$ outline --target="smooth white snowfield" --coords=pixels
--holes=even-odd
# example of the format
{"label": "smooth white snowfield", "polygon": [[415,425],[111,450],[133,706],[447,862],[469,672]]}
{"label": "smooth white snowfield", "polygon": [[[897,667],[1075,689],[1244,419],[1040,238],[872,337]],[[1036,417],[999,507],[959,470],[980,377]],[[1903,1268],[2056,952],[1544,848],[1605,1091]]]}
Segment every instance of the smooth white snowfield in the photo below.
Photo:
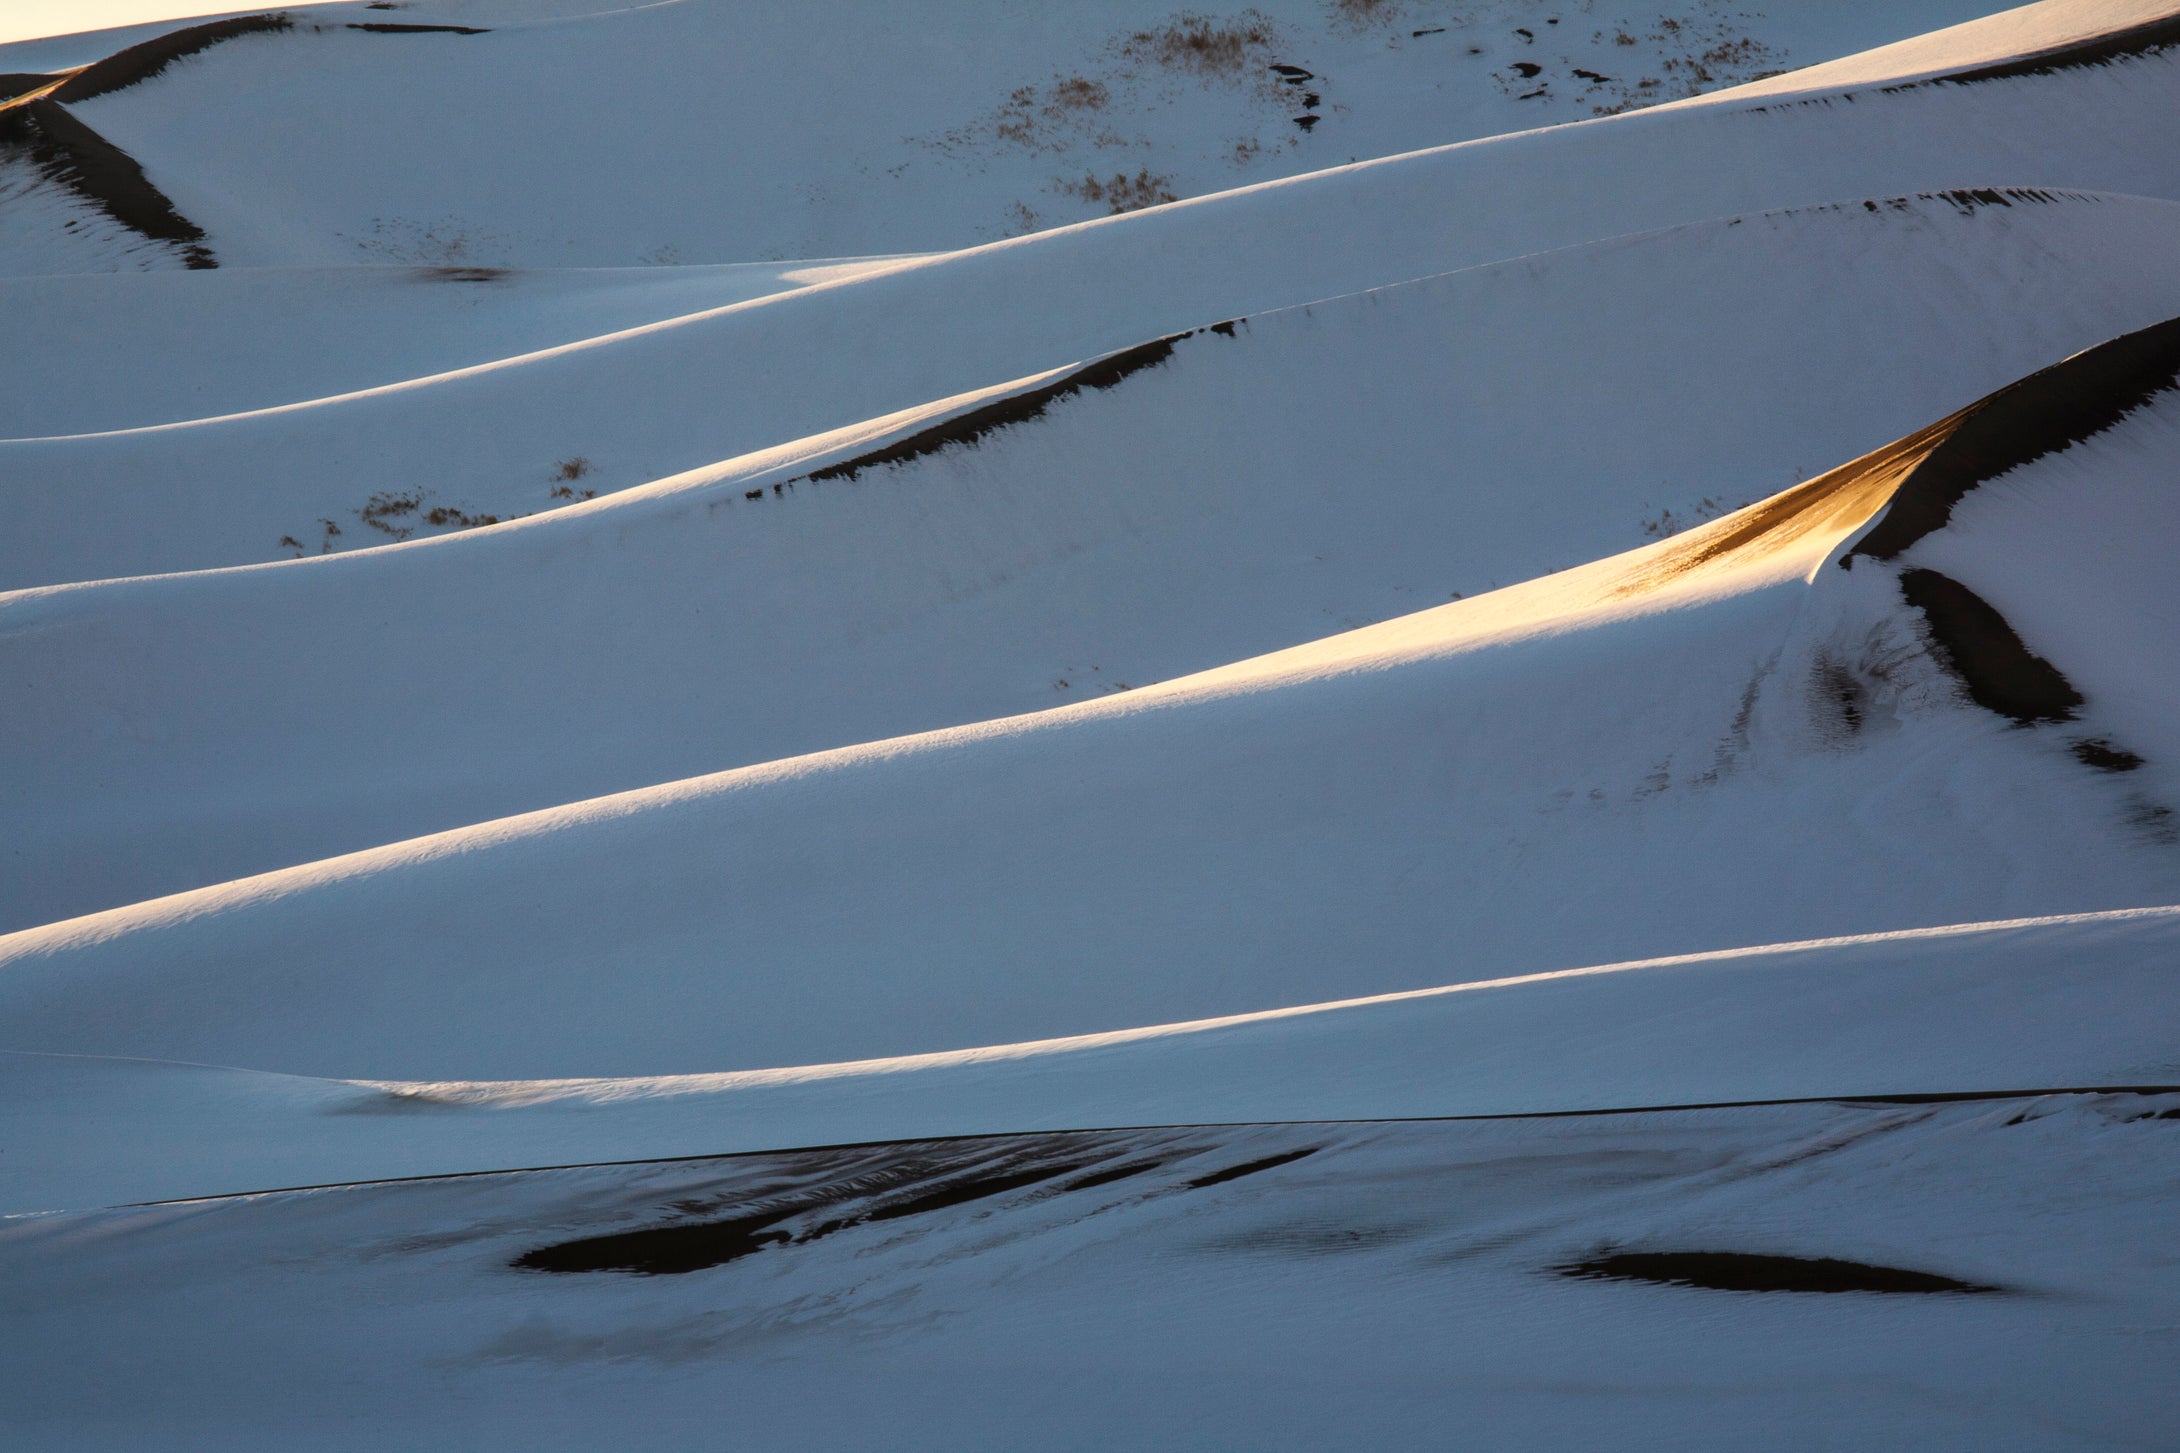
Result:
{"label": "smooth white snowfield", "polygon": [[2151,1448],[2179,1424],[2180,671],[2180,0],[1813,5],[1266,0],[1260,13],[1095,5],[379,0],[261,20],[0,46],[0,911],[0,1444],[14,1448],[1120,1447]]}
{"label": "smooth white snowfield", "polygon": [[[2103,196],[1999,193],[1862,203],[1697,224],[1341,298],[1179,341],[1165,360],[954,450],[857,475],[746,497],[931,424],[929,415],[799,445],[506,527],[328,561],[0,595],[0,731],[38,771],[0,776],[0,810],[15,827],[0,849],[0,928],[19,928],[518,812],[753,763],[1040,709],[1165,680],[1623,550],[1816,475],[2067,354],[2180,312],[2180,204]],[[336,545],[377,535],[349,514]]]}
{"label": "smooth white snowfield", "polygon": [[[2180,95],[2168,50],[2111,64],[1783,106],[1721,94],[1698,102],[1365,162],[979,247],[546,353],[281,410],[111,435],[0,443],[0,584],[24,586],[276,559],[319,518],[347,521],[381,492],[426,489],[438,504],[501,517],[546,506],[554,462],[579,455],[600,464],[599,488],[626,487],[1027,376],[1194,326],[1611,236],[1770,209],[2005,184],[2180,198]],[[2142,13],[2139,6],[2082,7],[2078,33],[2094,36]],[[2003,56],[1968,39],[1958,49],[1963,67]],[[205,52],[205,65],[242,46],[278,40],[257,37]],[[135,89],[85,105],[121,104]]]}

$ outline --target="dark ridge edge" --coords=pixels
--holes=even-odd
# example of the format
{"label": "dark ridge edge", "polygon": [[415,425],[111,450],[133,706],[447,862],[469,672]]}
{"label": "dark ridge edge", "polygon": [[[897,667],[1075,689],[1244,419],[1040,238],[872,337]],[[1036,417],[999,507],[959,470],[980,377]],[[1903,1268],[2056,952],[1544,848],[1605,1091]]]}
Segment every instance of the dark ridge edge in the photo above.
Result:
{"label": "dark ridge edge", "polygon": [[1956,427],[1902,481],[1877,523],[1841,557],[1843,566],[1857,554],[1888,561],[1948,522],[1953,507],[1975,487],[2049,454],[2060,452],[2106,431],[2158,395],[2180,387],[2180,317],[2109,340],[2024,378],[1963,409]]}
{"label": "dark ridge edge", "polygon": [[[981,406],[875,450],[812,471],[800,477],[814,483],[835,479],[853,480],[863,470],[903,463],[957,446],[971,446],[994,432],[1041,417],[1049,406],[1084,390],[1108,390],[1136,373],[1163,364],[1173,353],[1175,345],[1201,331],[1193,329],[1163,337],[1099,358],[1050,383]],[[1233,338],[1238,320],[1226,320],[1202,330]]]}
{"label": "dark ridge edge", "polygon": [[1890,93],[1939,84],[1965,85],[2001,79],[2052,74],[2068,70],[2108,66],[2117,62],[2161,51],[2180,44],[2180,15],[2145,22],[2019,58],[1932,77],[1885,86],[1880,91]]}
{"label": "dark ridge edge", "polygon": [[168,197],[151,183],[135,159],[47,97],[0,112],[0,139],[27,143],[33,164],[44,178],[71,191],[121,225],[149,239],[178,247],[188,269],[212,269],[218,264],[201,228],[178,211]]}
{"label": "dark ridge edge", "polygon": [[230,39],[249,34],[290,30],[294,23],[286,12],[268,12],[186,27],[122,49],[80,70],[54,93],[54,99],[66,102],[79,102],[106,95],[155,77],[173,62]]}
{"label": "dark ridge edge", "polygon": [[0,73],[0,108],[9,102],[61,79],[60,74],[20,73]]}
{"label": "dark ridge edge", "polygon": [[1541,1111],[1411,1116],[1356,1116],[1323,1120],[1221,1121],[1073,1127],[1065,1129],[986,1132],[788,1146],[743,1151],[698,1153],[379,1177],[354,1181],[314,1183],[205,1194],[86,1209],[134,1209],[290,1193],[642,1165],[661,1165],[870,1148],[909,1143],[947,1143],[1006,1140],[1028,1136],[1094,1135],[1154,1131],[1454,1123],[1560,1119],[1812,1105],[1918,1106],[2044,1098],[2059,1095],[2129,1095],[2147,1097],[2180,1093],[2180,1083],[2089,1085],[1963,1091],[1820,1095]]}
{"label": "dark ridge edge", "polygon": [[463,35],[477,35],[490,33],[490,28],[443,24],[372,22],[352,22],[346,24],[345,29],[372,33],[395,34],[448,33]]}
{"label": "dark ridge edge", "polygon": [[1858,94],[1895,94],[1944,85],[1970,85],[2002,79],[2050,75],[2076,69],[2101,68],[2162,53],[2180,43],[2180,16],[2141,23],[2011,60],[1877,86],[1857,85],[1825,94],[1783,98],[1749,108],[1752,114],[1840,102],[1852,104]]}
{"label": "dark ridge edge", "polygon": [[[754,1203],[738,1215],[706,1220],[671,1222],[565,1240],[526,1251],[507,1263],[512,1269],[567,1273],[613,1271],[644,1275],[680,1274],[725,1265],[776,1244],[807,1244],[856,1227],[918,1216],[1037,1186],[1090,1168],[1098,1162],[1032,1157],[993,1167],[957,1166],[946,1168],[931,1180],[881,1186],[875,1191],[835,1183],[767,1203]],[[866,1203],[861,1211],[852,1211],[795,1235],[773,1228],[794,1217],[836,1210],[858,1201]],[[1128,1168],[1134,1174],[1158,1167],[1153,1162]],[[917,1146],[930,1143],[910,1140],[902,1145]]]}

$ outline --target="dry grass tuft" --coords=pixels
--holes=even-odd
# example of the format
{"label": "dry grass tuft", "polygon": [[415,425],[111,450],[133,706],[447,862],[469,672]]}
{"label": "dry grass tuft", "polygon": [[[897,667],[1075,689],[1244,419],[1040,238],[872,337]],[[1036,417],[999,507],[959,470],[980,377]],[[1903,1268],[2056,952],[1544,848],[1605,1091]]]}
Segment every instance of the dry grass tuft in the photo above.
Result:
{"label": "dry grass tuft", "polygon": [[1177,201],[1170,177],[1153,175],[1144,167],[1132,177],[1120,172],[1104,180],[1088,174],[1080,182],[1057,182],[1053,190],[1095,204],[1107,204],[1114,215]]}
{"label": "dry grass tuft", "polygon": [[1134,32],[1121,45],[1121,54],[1128,59],[1204,76],[1232,77],[1261,64],[1278,37],[1276,29],[1269,19],[1253,9],[1222,20],[1191,12],[1180,13],[1160,29]]}

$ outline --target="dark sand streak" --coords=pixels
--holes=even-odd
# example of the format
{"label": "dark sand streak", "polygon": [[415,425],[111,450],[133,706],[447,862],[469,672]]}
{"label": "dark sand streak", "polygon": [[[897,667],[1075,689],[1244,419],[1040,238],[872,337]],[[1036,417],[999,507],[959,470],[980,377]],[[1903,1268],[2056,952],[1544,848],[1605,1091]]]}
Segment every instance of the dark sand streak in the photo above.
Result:
{"label": "dark sand streak", "polygon": [[489,28],[485,28],[446,24],[413,24],[366,22],[347,24],[345,28],[355,31],[386,34],[407,34],[446,33],[462,35],[477,35],[490,33]]}
{"label": "dark sand streak", "polygon": [[957,446],[973,446],[983,438],[1002,429],[1039,418],[1051,404],[1086,390],[1110,389],[1133,374],[1163,363],[1173,354],[1175,344],[1194,335],[1192,330],[1132,347],[1090,363],[1049,384],[981,406],[887,446],[810,472],[805,478],[814,483],[832,479],[853,479],[863,470],[904,463]]}
{"label": "dark sand streak", "polygon": [[177,247],[191,270],[217,267],[202,228],[178,212],[166,195],[150,182],[135,159],[76,118],[54,100],[43,97],[0,112],[0,148],[11,142],[27,151],[32,165],[48,180],[71,191],[121,225],[145,237]]}
{"label": "dark sand streak", "polygon": [[[583,1238],[532,1249],[509,1262],[514,1269],[557,1273],[608,1272],[670,1276],[723,1265],[773,1246],[805,1245],[855,1227],[914,1217],[1029,1188],[1093,1168],[1113,1150],[1111,1134],[1007,1136],[1000,1144],[1021,1147],[994,1157],[987,1142],[915,1142],[874,1149],[900,1151],[886,1163],[727,1218],[678,1223]],[[1158,1168],[1160,1161],[1139,1159],[1057,1188],[1062,1194],[1106,1184]],[[781,1225],[800,1217],[844,1210],[796,1232]]]}
{"label": "dark sand streak", "polygon": [[[1977,704],[2023,725],[2073,720],[2085,699],[2051,663],[2029,651],[2000,613],[1963,584],[1931,569],[1910,569],[1902,573],[1900,584],[1907,602],[1923,614],[1934,646]],[[2134,754],[2115,752],[2106,743],[2102,756],[2113,759]],[[2102,760],[2088,764],[2114,770]]]}
{"label": "dark sand streak", "polygon": [[[1450,1115],[1355,1117],[1341,1119],[1202,1122],[1102,1126],[1033,1133],[1037,1138],[1265,1128],[1275,1126],[1387,1125],[1572,1119],[1808,1105],[1907,1106],[2039,1099],[2063,1095],[2156,1097],[2180,1094],[2180,1083],[2055,1086],[1954,1091],[1822,1095]],[[985,1146],[1024,1139],[1023,1132],[978,1132],[932,1137],[919,1142],[861,1141],[775,1147],[770,1149],[521,1165],[371,1178],[351,1181],[304,1183],[123,1203],[126,1209],[366,1187],[528,1175],[561,1171],[744,1160],[784,1155],[833,1155],[913,1144],[924,1146]],[[415,1092],[385,1092],[385,1099],[402,1105],[460,1108],[461,1103]],[[1160,1168],[1161,1161],[1142,1165],[1143,1172]],[[332,1110],[325,1113],[358,1113],[351,1110]]]}
{"label": "dark sand streak", "polygon": [[1747,1292],[1971,1294],[1999,1292],[1998,1287],[1964,1282],[1939,1274],[1842,1260],[1733,1252],[1688,1252],[1615,1253],[1555,1269],[1563,1276],[1587,1280],[1639,1281],[1672,1286]]}

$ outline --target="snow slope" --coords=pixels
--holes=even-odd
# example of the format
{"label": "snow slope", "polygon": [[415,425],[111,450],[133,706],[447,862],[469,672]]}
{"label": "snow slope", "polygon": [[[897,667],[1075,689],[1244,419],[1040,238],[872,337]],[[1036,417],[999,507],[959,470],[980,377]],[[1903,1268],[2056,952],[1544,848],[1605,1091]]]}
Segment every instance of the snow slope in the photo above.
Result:
{"label": "snow slope", "polygon": [[470,827],[0,938],[0,1008],[22,1049],[153,1057],[368,1078],[538,1077],[683,1071],[895,1055],[1213,1016],[1534,970],[1799,937],[2172,901],[2171,762],[2180,759],[2164,684],[2136,688],[2134,708],[2095,695],[2027,728],[1970,695],[1997,647],[1967,652],[1908,588],[1947,542],[1948,521],[1850,572],[1840,545],[1890,500],[1958,485],[1970,505],[1987,467],[2006,482],[1990,508],[1962,515],[1983,561],[1953,587],[1994,589],[2028,659],[2091,683],[2109,642],[2068,634],[2083,615],[2041,557],[2046,536],[2099,554],[2103,591],[2169,621],[2170,470],[2180,322],[2104,344],[1862,460],[1689,534],[1572,571],[1193,677],[1044,713],[770,763]]}
{"label": "snow slope", "polygon": [[[32,1449],[170,1446],[591,1448],[608,1428],[658,1449],[721,1445],[1305,1448],[1398,1446],[1446,1429],[1495,1447],[2093,1449],[2157,1446],[2180,1412],[2170,1374],[2174,1098],[2070,1096],[1945,1106],[1800,1106],[1567,1119],[1045,1136],[373,1186],[0,1222],[0,1307],[17,1335],[0,1374],[13,1444]],[[1999,1290],[1928,1294],[1749,1292],[1569,1277],[1559,1270],[1609,1254],[1693,1253],[1841,1260]],[[769,1214],[783,1218],[742,1260],[703,1267],[736,1245],[730,1232],[679,1275],[524,1271],[517,1259],[591,1237]]]}
{"label": "snow slope", "polygon": [[[824,438],[512,526],[297,565],[0,597],[0,726],[39,770],[0,781],[0,804],[17,827],[0,853],[0,927],[21,927],[552,804],[798,754],[1062,705],[1217,665],[1599,557],[1699,522],[1905,432],[2061,355],[2180,311],[2180,206],[2107,196],[1995,194],[1857,204],[1716,222],[1617,240],[1250,318],[1229,335],[1197,333],[1154,364],[976,442],[834,481],[791,482],[841,457],[913,435],[929,414]],[[321,522],[291,521],[298,540],[388,539],[346,515],[330,539]]]}
{"label": "snow slope", "polygon": [[1268,2],[1261,14],[1066,8],[394,0],[224,26],[0,47],[0,393],[0,851],[0,1440],[14,1446],[1131,1446],[2144,1447],[2173,1423],[2170,1133],[2180,1109],[2180,692],[2173,480],[2180,475],[2180,9],[2170,2],[1797,7]]}
{"label": "snow slope", "polygon": [[[364,259],[556,268],[716,262],[956,248],[1177,196],[1196,196],[1372,157],[1588,118],[1846,54],[1979,14],[1973,0],[1843,1],[1757,13],[1716,0],[1676,4],[1621,0],[1547,20],[1526,3],[1330,5],[1290,0],[1188,13],[1160,0],[1027,9],[991,0],[908,8],[850,0],[791,6],[424,0],[390,13],[352,4],[292,12],[290,29],[223,41],[139,84],[84,101],[81,117],[145,164],[228,266],[323,265]],[[93,36],[0,51],[0,72],[54,70],[108,53]],[[457,26],[471,33],[358,31],[356,25]],[[1143,178],[1114,197],[1083,186]],[[1273,64],[1310,73],[1284,85]]]}
{"label": "snow slope", "polygon": [[1215,1020],[873,1061],[683,1076],[439,1083],[331,1080],[156,1061],[0,1052],[0,1091],[14,1109],[0,1148],[0,1214],[197,1197],[307,1184],[947,1136],[1102,1127],[1547,1114],[1830,1096],[1966,1095],[2056,1087],[2180,1084],[2177,1009],[2168,988],[2180,910],[2158,909],[1906,932],[1573,970]]}
{"label": "snow slope", "polygon": [[361,266],[327,269],[232,269],[196,274],[92,274],[0,279],[0,309],[9,319],[11,348],[0,364],[0,437],[73,434],[167,423],[283,405],[463,368],[838,278],[894,259],[522,272],[437,266]]}
{"label": "snow slope", "polygon": [[[2011,183],[2180,198],[2165,137],[2180,131],[2168,51],[2117,62],[1964,85],[1920,86],[1835,106],[1766,107],[1731,96],[1389,158],[990,245],[499,364],[292,408],[138,432],[0,444],[0,582],[23,586],[278,558],[282,539],[322,518],[345,520],[380,493],[422,489],[473,517],[543,509],[554,462],[578,456],[599,462],[602,493],[1021,378],[1211,322],[1610,236],[1757,211]],[[2112,13],[2081,13],[2083,31],[2107,29]],[[1989,57],[1964,42],[1962,61]]]}

